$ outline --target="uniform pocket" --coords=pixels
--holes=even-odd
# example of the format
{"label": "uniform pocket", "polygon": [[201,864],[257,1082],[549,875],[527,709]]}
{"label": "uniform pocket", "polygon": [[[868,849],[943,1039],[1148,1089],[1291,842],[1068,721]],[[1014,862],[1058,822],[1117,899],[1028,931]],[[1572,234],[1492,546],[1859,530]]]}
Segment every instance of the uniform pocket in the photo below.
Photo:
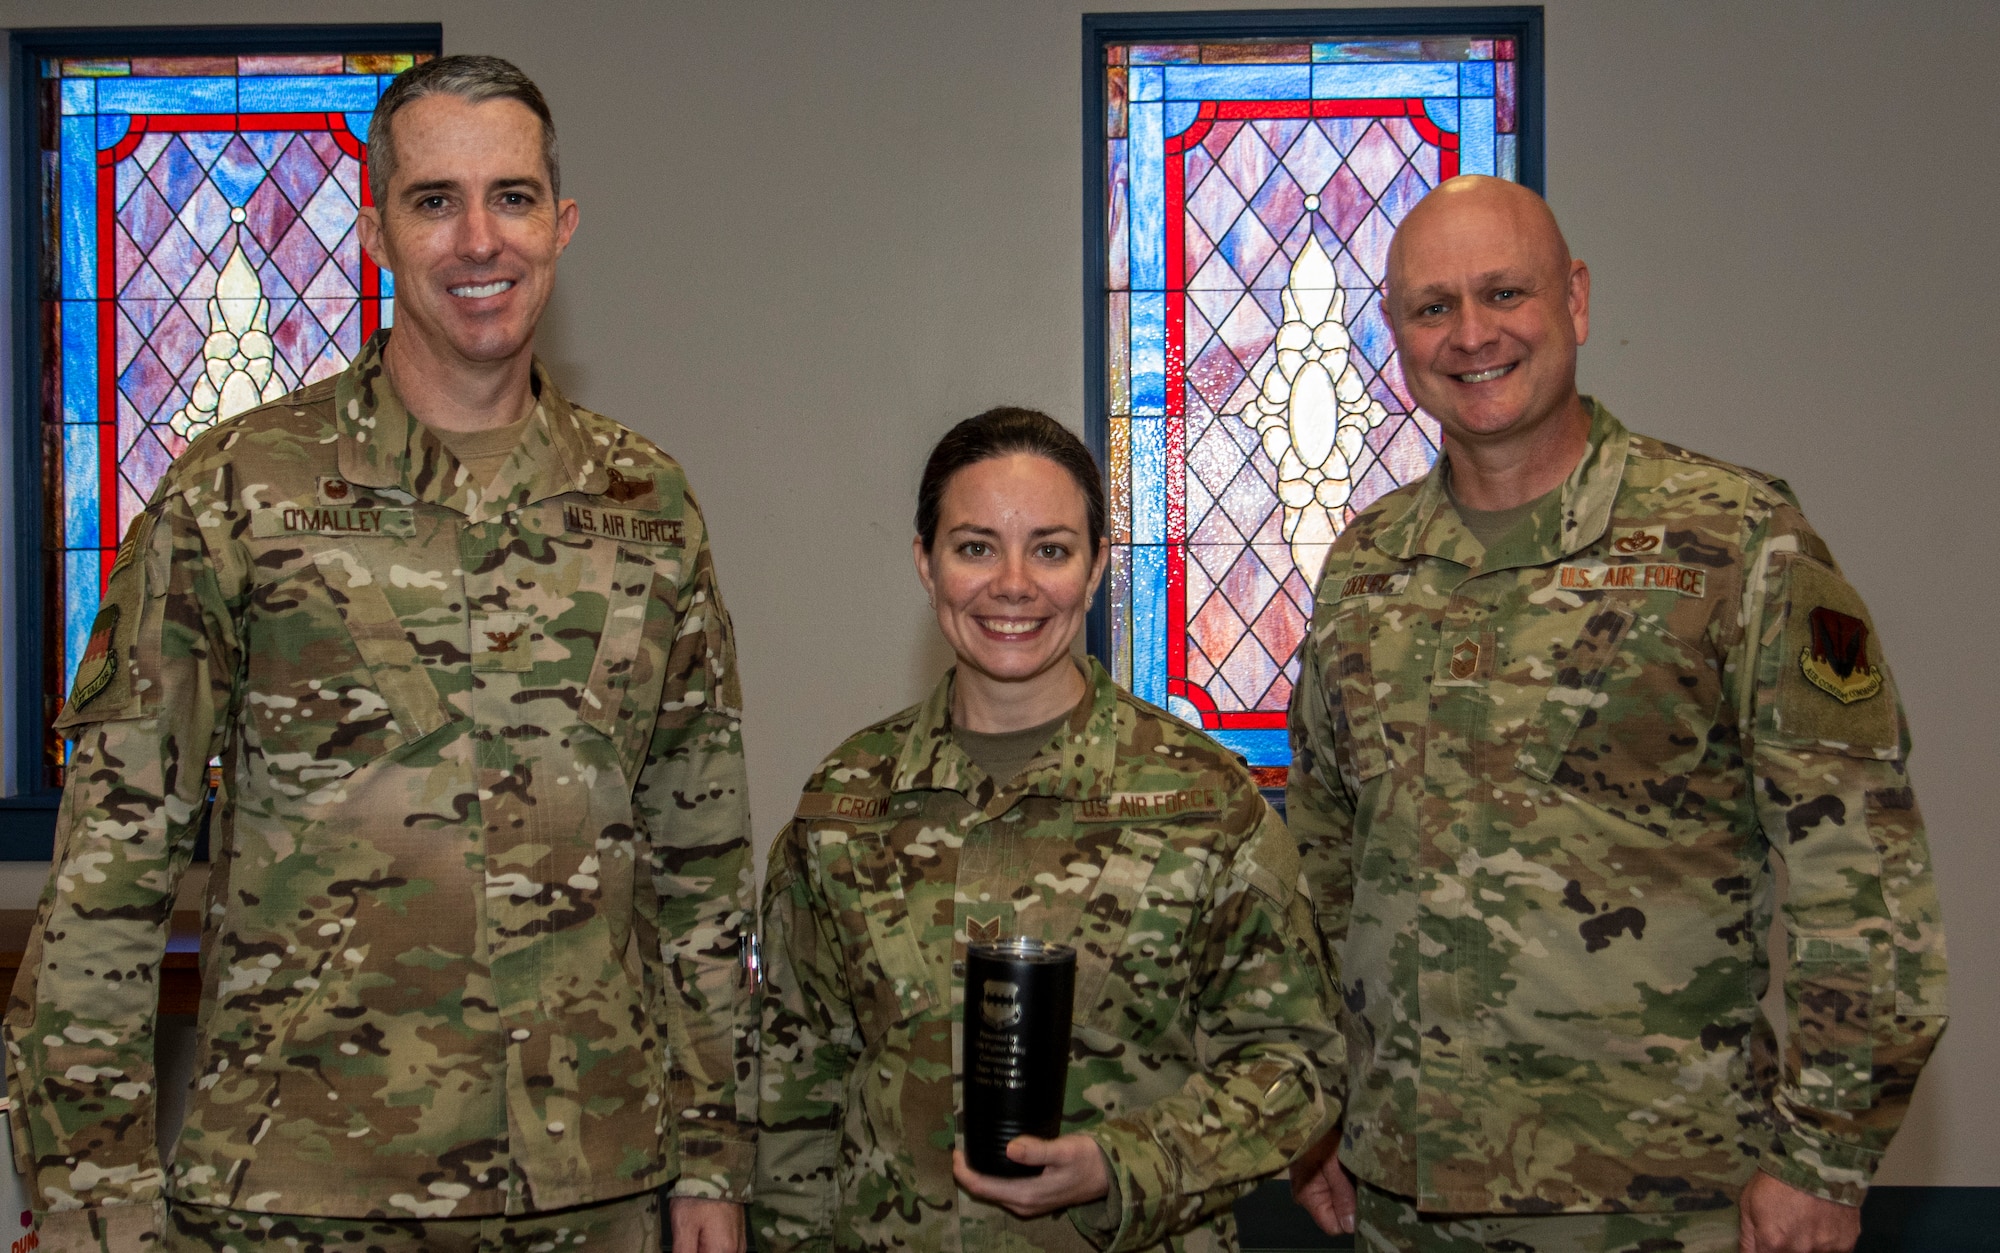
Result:
{"label": "uniform pocket", "polygon": [[1798,1059],[1799,1095],[1805,1105],[1828,1112],[1867,1109],[1873,1104],[1872,1063],[1872,1019],[1878,983],[1873,958],[1873,946],[1866,938],[1794,938],[1793,955],[1797,993],[1796,1039],[1793,1044]]}
{"label": "uniform pocket", "polygon": [[1372,662],[1372,638],[1376,625],[1374,617],[1357,611],[1335,618],[1332,635],[1336,646],[1330,664],[1335,673],[1331,677],[1340,696],[1340,715],[1336,742],[1344,752],[1343,768],[1350,776],[1350,785],[1356,785],[1386,771],[1390,762]]}
{"label": "uniform pocket", "polygon": [[1627,608],[1605,605],[1593,609],[1573,643],[1548,659],[1553,668],[1548,687],[1531,720],[1530,726],[1515,763],[1519,770],[1543,782],[1555,781],[1557,770],[1580,726],[1593,721],[1611,701],[1604,688],[1622,642],[1631,628],[1634,614]]}
{"label": "uniform pocket", "polygon": [[263,760],[266,776],[282,791],[301,796],[344,777],[367,763],[445,727],[455,716],[432,682],[373,571],[343,545],[305,552],[275,579],[254,589],[243,716],[248,747]]}
{"label": "uniform pocket", "polygon": [[939,1002],[932,988],[931,969],[905,894],[898,854],[881,835],[833,824],[815,827],[810,837],[830,881],[827,891],[840,915],[839,928],[844,936],[866,937],[865,944],[851,944],[845,956],[850,982],[862,1019],[863,1035],[877,1041],[887,1029],[910,1020]]}
{"label": "uniform pocket", "polygon": [[674,620],[669,587],[647,555],[620,547],[605,593],[605,616],[592,665],[581,699],[580,721],[613,741],[628,779],[635,778],[653,731],[664,682]]}

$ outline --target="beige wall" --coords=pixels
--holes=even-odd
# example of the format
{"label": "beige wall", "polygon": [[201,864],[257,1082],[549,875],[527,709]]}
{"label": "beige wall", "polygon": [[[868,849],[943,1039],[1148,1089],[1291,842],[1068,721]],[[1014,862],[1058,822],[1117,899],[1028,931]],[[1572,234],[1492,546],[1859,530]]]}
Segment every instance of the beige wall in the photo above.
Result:
{"label": "beige wall", "polygon": [[[565,184],[584,210],[542,346],[570,393],[651,435],[684,460],[714,528],[719,566],[741,636],[756,827],[768,839],[818,756],[847,730],[918,698],[943,663],[907,562],[912,488],[922,454],[946,421],[1004,399],[1080,419],[1079,12],[1113,3],[888,0],[877,3],[507,3],[490,0],[97,0],[0,0],[0,25],[441,19],[448,49],[513,57],[543,83],[563,124]],[[1932,832],[1952,934],[1956,1018],[1882,1181],[2000,1186],[2000,1088],[1984,1073],[2000,1019],[1997,855],[1981,818],[2000,726],[2000,536],[1982,505],[1996,455],[1995,144],[2000,5],[1552,0],[1547,4],[1549,195],[1596,279],[1595,327],[1582,363],[1586,384],[1638,429],[1787,476],[1873,608],[1916,728],[1915,775]],[[30,899],[38,872],[0,873],[0,906]]]}

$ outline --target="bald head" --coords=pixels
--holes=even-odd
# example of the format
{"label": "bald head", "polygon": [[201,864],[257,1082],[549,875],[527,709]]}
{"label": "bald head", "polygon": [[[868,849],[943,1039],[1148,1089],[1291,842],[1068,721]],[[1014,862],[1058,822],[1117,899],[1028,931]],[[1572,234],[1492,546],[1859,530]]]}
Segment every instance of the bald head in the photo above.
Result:
{"label": "bald head", "polygon": [[1393,239],[1388,265],[1386,307],[1410,393],[1441,426],[1457,484],[1478,488],[1472,450],[1514,450],[1517,464],[1528,451],[1560,477],[1569,464],[1556,465],[1581,447],[1591,419],[1576,390],[1577,350],[1588,334],[1589,273],[1583,263],[1573,260],[1553,215],[1541,197],[1520,185],[1490,177],[1460,177],[1441,184],[1407,214]]}
{"label": "bald head", "polygon": [[1404,301],[1397,298],[1407,288],[1406,260],[1412,252],[1431,251],[1467,235],[1503,236],[1512,241],[1521,259],[1550,274],[1565,276],[1572,260],[1568,245],[1547,202],[1533,190],[1512,181],[1483,175],[1463,175],[1446,181],[1427,195],[1405,216],[1392,241],[1388,259],[1387,287],[1392,321]]}

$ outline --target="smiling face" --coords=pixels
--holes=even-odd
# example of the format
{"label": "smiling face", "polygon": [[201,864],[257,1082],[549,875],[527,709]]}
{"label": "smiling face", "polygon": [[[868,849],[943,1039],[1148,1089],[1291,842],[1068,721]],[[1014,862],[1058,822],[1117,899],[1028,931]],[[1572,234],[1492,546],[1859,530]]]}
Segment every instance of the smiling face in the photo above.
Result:
{"label": "smiling face", "polygon": [[942,493],[936,537],[927,553],[920,536],[912,546],[919,576],[933,602],[940,628],[957,655],[959,699],[974,708],[1018,708],[1028,720],[1016,726],[981,725],[977,715],[968,725],[974,730],[1013,730],[1049,720],[1074,704],[1080,677],[1069,661],[1070,647],[1083,626],[1091,592],[1108,561],[1108,543],[1090,547],[1085,494],[1062,466],[1040,455],[1015,453],[976,462],[954,473]]}
{"label": "smiling face", "polygon": [[1448,181],[1410,212],[1395,237],[1390,258],[1387,305],[1407,382],[1418,403],[1441,423],[1447,436],[1462,442],[1495,443],[1533,436],[1538,428],[1563,413],[1582,410],[1575,382],[1577,350],[1588,334],[1589,274],[1583,262],[1572,260],[1548,207],[1529,190],[1495,178]]}
{"label": "smiling face", "polygon": [[397,159],[386,202],[361,211],[361,239],[373,260],[395,275],[396,335],[420,338],[428,356],[469,365],[502,362],[529,354],[536,325],[553,287],[557,260],[576,227],[575,202],[555,200],[544,161],[540,122],[526,105],[505,98],[473,103],[449,94],[435,94],[412,102],[382,124],[394,125]]}

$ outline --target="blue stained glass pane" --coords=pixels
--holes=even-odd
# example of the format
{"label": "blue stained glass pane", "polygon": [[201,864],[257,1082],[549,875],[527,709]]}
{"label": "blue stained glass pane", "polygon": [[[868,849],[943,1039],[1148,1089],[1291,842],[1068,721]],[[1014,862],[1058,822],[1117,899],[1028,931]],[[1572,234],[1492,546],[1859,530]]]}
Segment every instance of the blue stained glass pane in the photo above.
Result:
{"label": "blue stained glass pane", "polygon": [[1495,161],[1496,173],[1500,177],[1518,181],[1517,138],[1514,134],[1501,134],[1496,137]]}
{"label": "blue stained glass pane", "polygon": [[1311,97],[1313,86],[1313,67],[1306,65],[1236,65],[1232,66],[1171,66],[1165,68],[1164,94],[1167,100],[1190,101],[1236,99],[1306,99]]}
{"label": "blue stained glass pane", "polygon": [[1280,728],[1267,729],[1210,729],[1207,734],[1229,749],[1242,755],[1254,765],[1288,765],[1290,758],[1288,732]]}
{"label": "blue stained glass pane", "polygon": [[1130,100],[1135,102],[1142,101],[1157,101],[1162,99],[1164,87],[1163,68],[1150,66],[1148,67],[1132,67],[1129,74]]}
{"label": "blue stained glass pane", "polygon": [[1459,67],[1459,95],[1464,96],[1492,96],[1494,92],[1494,67],[1491,61],[1466,62]]}
{"label": "blue stained glass pane", "polygon": [[326,75],[322,76],[291,76],[245,77],[239,80],[240,112],[320,111],[337,112],[372,109],[378,97],[375,78],[366,76]]}
{"label": "blue stained glass pane", "polygon": [[130,128],[130,116],[121,114],[99,115],[97,122],[97,131],[96,144],[99,149],[109,149],[123,139]]}
{"label": "blue stained glass pane", "polygon": [[70,548],[94,547],[99,543],[100,506],[97,489],[99,427],[93,424],[74,423],[63,425],[64,545]]}
{"label": "blue stained glass pane", "polygon": [[64,118],[60,128],[61,280],[61,294],[64,299],[89,299],[95,296],[96,266],[95,188],[96,168],[95,127],[91,118]]}
{"label": "blue stained glass pane", "polygon": [[1131,460],[1132,540],[1137,545],[1158,544],[1165,542],[1165,513],[1166,481],[1164,418],[1134,417],[1131,421]]}
{"label": "blue stained glass pane", "polygon": [[1452,99],[1441,99],[1434,98],[1425,100],[1425,111],[1430,120],[1443,130],[1455,132],[1459,129],[1460,119],[1459,101]]}
{"label": "blue stained glass pane", "polygon": [[1143,415],[1159,415],[1165,413],[1165,366],[1164,321],[1166,296],[1162,293],[1134,291],[1131,298],[1131,326],[1132,346],[1131,383],[1133,413]]}
{"label": "blue stained glass pane", "polygon": [[1192,101],[1179,101],[1166,104],[1165,109],[1164,132],[1168,135],[1178,135],[1187,130],[1195,121],[1199,114],[1200,105]]}
{"label": "blue stained glass pane", "polygon": [[63,654],[60,669],[63,691],[67,694],[73,682],[74,670],[85,650],[91,625],[99,606],[101,563],[98,550],[93,549],[64,553],[63,574],[63,591],[66,614],[62,632]]}
{"label": "blue stained glass pane", "polygon": [[59,311],[63,384],[63,422],[70,423],[94,422],[97,418],[98,352],[98,307],[93,301],[63,301]]}
{"label": "blue stained glass pane", "polygon": [[1128,110],[1131,200],[1131,284],[1134,290],[1158,291],[1164,288],[1164,142],[1162,106],[1155,104],[1132,104]]}
{"label": "blue stained glass pane", "polygon": [[1461,101],[1460,170],[1462,174],[1493,174],[1495,170],[1495,103],[1489,99],[1469,99]]}
{"label": "blue stained glass pane", "polygon": [[1337,63],[1312,66],[1313,97],[1320,99],[1358,98],[1367,99],[1406,97],[1457,96],[1458,92],[1458,65],[1454,63]]}
{"label": "blue stained glass pane", "polygon": [[96,79],[63,79],[60,86],[60,112],[65,115],[88,115],[96,112]]}
{"label": "blue stained glass pane", "polygon": [[1131,630],[1129,611],[1131,600],[1131,549],[1122,545],[1113,547],[1106,588],[1111,659],[1109,664],[1114,680],[1129,689],[1132,681]]}
{"label": "blue stained glass pane", "polygon": [[266,176],[266,170],[251,148],[239,138],[224,135],[215,137],[227,141],[210,168],[210,177],[231,206],[244,206]]}
{"label": "blue stained glass pane", "polygon": [[1133,672],[1132,691],[1142,699],[1164,706],[1166,696],[1167,658],[1166,569],[1164,548],[1159,546],[1136,546],[1132,551],[1132,642]]}
{"label": "blue stained glass pane", "polygon": [[351,112],[344,114],[346,128],[364,144],[368,142],[369,128],[372,121],[372,109],[364,112]]}
{"label": "blue stained glass pane", "polygon": [[236,112],[236,78],[177,78],[116,78],[99,80],[99,107],[103,112],[198,114]]}

